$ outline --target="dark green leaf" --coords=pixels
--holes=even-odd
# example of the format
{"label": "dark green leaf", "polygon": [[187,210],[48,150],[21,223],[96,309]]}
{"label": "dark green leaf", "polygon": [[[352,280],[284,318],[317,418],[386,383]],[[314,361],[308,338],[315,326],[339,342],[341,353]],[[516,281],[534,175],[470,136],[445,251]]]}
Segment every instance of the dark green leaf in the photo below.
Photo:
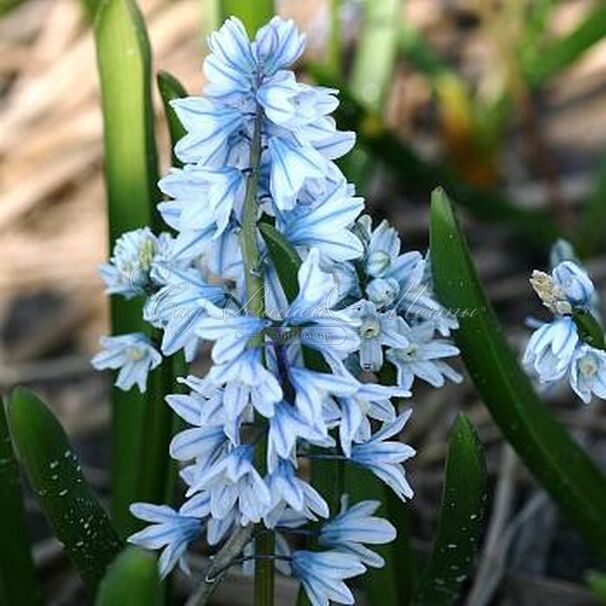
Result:
{"label": "dark green leaf", "polygon": [[181,167],[182,164],[175,155],[174,148],[177,143],[186,133],[186,131],[170,104],[172,100],[186,97],[187,93],[184,87],[176,78],[166,71],[159,71],[157,75],[157,82],[162,100],[170,134],[172,166]]}
{"label": "dark green leaf", "polygon": [[[151,96],[150,50],[144,23],[134,0],[102,0],[97,10],[95,29],[98,68],[100,77],[104,125],[105,169],[111,248],[117,238],[124,232],[151,224],[156,229],[163,226],[155,207],[160,198],[157,187],[158,173],[154,129],[154,117]],[[139,500],[139,469],[143,460],[143,426],[147,399],[133,388],[129,393],[113,388],[112,395],[112,512],[117,529],[125,536],[138,528],[139,524],[128,512],[130,502]],[[138,299],[127,301],[120,297],[113,297],[111,303],[112,335],[149,331],[142,318],[141,303]]]}
{"label": "dark green leaf", "polygon": [[24,505],[18,467],[14,454],[6,420],[4,405],[0,401],[0,538],[0,604],[19,604],[36,606],[42,603],[32,560]]}
{"label": "dark green leaf", "polygon": [[605,349],[604,331],[595,318],[590,312],[583,310],[576,310],[573,315],[574,320],[582,340],[593,347],[600,349]]}
{"label": "dark green leaf", "polygon": [[59,422],[43,402],[29,390],[18,388],[11,395],[7,411],[10,432],[22,465],[49,523],[58,539],[62,542],[69,557],[80,573],[90,593],[94,594],[108,566],[120,550],[122,546],[104,510],[90,489],[82,473],[79,462],[65,433]]}
{"label": "dark green leaf", "polygon": [[160,606],[163,602],[163,592],[158,574],[157,561],[156,557],[152,552],[130,546],[120,553],[109,568],[99,587],[94,606]]}
{"label": "dark green leaf", "polygon": [[259,229],[267,247],[273,264],[277,272],[281,284],[285,294],[289,302],[293,302],[299,292],[298,277],[298,271],[301,264],[301,260],[297,252],[281,233],[271,225],[267,223],[259,223]]}
{"label": "dark green leaf", "polygon": [[456,603],[459,596],[461,586],[470,574],[482,529],[485,506],[487,481],[484,458],[482,448],[474,428],[464,415],[458,415],[452,430],[446,463],[443,493],[433,551],[427,567],[424,572],[414,602],[417,606],[448,606]]}
{"label": "dark green leaf", "polygon": [[596,466],[539,400],[530,382],[504,338],[497,319],[484,294],[476,274],[464,239],[458,228],[450,202],[442,190],[436,190],[432,197],[431,228],[431,247],[432,273],[436,291],[442,303],[459,315],[460,328],[456,333],[456,340],[467,368],[492,417],[509,442],[530,470],[598,554],[606,558],[606,479]]}

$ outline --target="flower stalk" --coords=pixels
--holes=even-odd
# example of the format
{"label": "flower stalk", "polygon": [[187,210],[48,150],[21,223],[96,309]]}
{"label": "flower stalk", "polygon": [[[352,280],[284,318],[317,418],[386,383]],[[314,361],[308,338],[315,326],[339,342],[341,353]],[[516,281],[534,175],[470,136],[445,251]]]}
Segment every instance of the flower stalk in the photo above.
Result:
{"label": "flower stalk", "polygon": [[[258,234],[257,230],[258,206],[257,196],[261,153],[261,135],[263,112],[261,107],[257,105],[250,151],[250,171],[247,176],[240,239],[246,286],[246,306],[249,314],[259,317],[264,317],[264,283],[261,268],[261,256],[258,244]],[[273,556],[275,547],[274,533],[266,529],[261,524],[257,526],[255,537],[255,552],[259,559],[255,563],[254,596],[255,606],[269,606],[273,605],[274,583],[274,562],[267,556]],[[256,449],[255,464],[258,472],[263,476],[267,472],[266,457],[267,449],[265,443],[261,443]],[[262,333],[251,338],[257,345],[262,346],[264,337]],[[264,424],[264,419],[257,414],[255,418],[257,426]]]}

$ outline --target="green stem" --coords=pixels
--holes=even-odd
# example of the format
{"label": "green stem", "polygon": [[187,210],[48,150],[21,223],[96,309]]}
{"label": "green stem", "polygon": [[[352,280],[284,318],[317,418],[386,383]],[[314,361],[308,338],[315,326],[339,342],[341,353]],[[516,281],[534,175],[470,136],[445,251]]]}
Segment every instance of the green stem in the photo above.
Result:
{"label": "green stem", "polygon": [[257,195],[261,149],[261,131],[262,111],[259,107],[256,116],[250,154],[250,171],[247,180],[242,223],[240,235],[240,242],[243,258],[246,286],[246,306],[249,313],[256,316],[262,316],[264,312],[263,287],[263,280],[261,272],[261,259],[257,241],[257,216],[258,212]]}
{"label": "green stem", "polygon": [[[256,115],[250,153],[250,171],[247,180],[240,239],[246,283],[246,305],[248,313],[257,316],[264,316],[264,286],[261,268],[261,258],[257,238],[257,218],[258,214],[257,191],[261,150],[261,138],[262,110],[259,106]],[[254,602],[255,606],[269,606],[273,605],[274,571],[273,560],[263,557],[255,563],[255,583]],[[260,524],[257,529],[255,544],[256,555],[267,556],[274,554],[274,535]],[[256,449],[256,467],[263,476],[266,471],[266,448],[263,443]],[[261,344],[262,336],[255,337],[257,347]]]}
{"label": "green stem", "polygon": [[[274,596],[274,564],[273,560],[266,558],[260,558],[255,561],[255,579],[254,606],[267,606],[273,604]],[[273,532],[266,529],[261,525],[258,526],[255,541],[256,555],[273,555],[275,552],[275,536]]]}

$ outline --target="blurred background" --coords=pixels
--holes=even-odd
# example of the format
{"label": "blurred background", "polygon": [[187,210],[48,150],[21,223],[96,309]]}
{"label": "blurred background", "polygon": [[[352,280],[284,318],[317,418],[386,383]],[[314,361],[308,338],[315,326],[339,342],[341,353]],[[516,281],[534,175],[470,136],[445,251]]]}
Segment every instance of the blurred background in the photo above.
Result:
{"label": "blurred background", "polygon": [[[375,218],[387,217],[399,228],[406,248],[426,248],[430,190],[441,183],[455,193],[476,264],[513,345],[521,349],[526,338],[525,317],[540,310],[526,281],[532,269],[546,267],[550,242],[559,235],[572,239],[602,292],[606,283],[606,2],[579,0],[279,0],[279,14],[293,17],[308,37],[308,49],[299,69],[311,79],[343,88],[340,127],[358,130],[360,143],[341,166],[366,199]],[[108,494],[109,383],[106,377],[93,373],[89,363],[100,336],[108,331],[108,304],[95,268],[108,254],[103,176],[102,125],[91,19],[93,0],[0,0],[0,389],[4,393],[17,384],[31,384],[54,405],[84,461],[86,475],[103,496]],[[414,548],[422,553],[429,549],[441,484],[447,432],[457,410],[467,411],[485,444],[493,488],[486,534],[475,578],[469,585],[465,604],[534,605],[544,598],[556,605],[596,604],[583,572],[595,565],[587,548],[516,460],[467,381],[464,385],[417,393],[414,421],[406,437],[420,452],[411,467],[416,493],[413,516]],[[193,95],[201,92],[205,33],[217,27],[216,6],[208,0],[138,0],[149,30],[155,70],[171,71]],[[36,550],[35,555],[50,604],[83,604],[82,589],[55,540],[50,535],[33,499],[28,504]],[[601,465],[606,465],[606,417],[600,404],[583,408],[565,391],[545,394],[545,398]],[[216,603],[245,604],[238,574],[216,594]],[[170,152],[161,104],[155,92],[162,171],[169,166]],[[290,602],[293,586],[280,582],[278,604]]]}

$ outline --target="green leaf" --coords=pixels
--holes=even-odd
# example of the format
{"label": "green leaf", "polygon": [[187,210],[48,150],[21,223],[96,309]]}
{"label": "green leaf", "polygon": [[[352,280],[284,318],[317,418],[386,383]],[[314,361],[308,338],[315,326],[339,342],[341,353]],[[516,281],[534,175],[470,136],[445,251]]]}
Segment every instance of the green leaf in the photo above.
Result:
{"label": "green leaf", "polygon": [[357,46],[353,64],[350,85],[350,92],[359,101],[371,110],[376,111],[382,110],[390,86],[392,82],[392,75],[397,51],[398,29],[400,19],[401,5],[400,0],[383,0],[379,2],[365,2],[365,16],[362,34]]}
{"label": "green leaf", "polygon": [[0,604],[20,604],[36,606],[42,603],[34,568],[28,536],[27,523],[17,463],[14,455],[3,403],[0,401],[0,538]]}
{"label": "green leaf", "polygon": [[455,337],[466,366],[493,419],[525,464],[599,555],[606,558],[606,479],[596,466],[540,401],[529,380],[503,336],[497,319],[485,296],[476,274],[464,239],[458,228],[450,202],[442,190],[436,190],[432,197],[431,226],[431,244],[432,274],[437,294],[443,304],[458,314],[460,325]]}
{"label": "green leaf", "polygon": [[[155,205],[161,199],[157,187],[158,173],[154,129],[154,117],[151,96],[150,50],[144,23],[134,0],[102,0],[98,8],[94,27],[101,92],[104,125],[105,169],[111,248],[121,233],[151,224],[157,230],[163,226]],[[124,536],[137,529],[139,524],[128,511],[129,504],[139,499],[139,469],[144,459],[144,435],[142,431],[146,408],[146,398],[133,389],[126,393],[114,387],[112,394],[112,514],[119,532]],[[138,299],[127,301],[120,297],[113,297],[111,303],[112,334],[116,335],[134,332],[150,332],[142,318],[142,302]]]}
{"label": "green leaf", "polygon": [[372,606],[402,606],[409,603],[415,585],[416,567],[410,547],[409,506],[404,503],[372,473],[358,466],[350,465],[346,469],[346,490],[353,503],[369,499],[381,502],[381,506],[376,515],[389,519],[396,528],[398,534],[396,540],[389,544],[373,546],[372,549],[385,559],[385,566],[381,568],[369,568],[362,578],[364,589],[368,604]]}
{"label": "green leaf", "polygon": [[281,284],[288,301],[292,303],[298,294],[299,289],[298,280],[298,271],[302,262],[300,257],[295,249],[277,229],[268,223],[259,223],[259,229],[267,247],[273,264],[276,270]]}
{"label": "green leaf", "polygon": [[139,484],[138,499],[146,502],[161,503],[173,502],[176,477],[174,471],[175,462],[169,455],[169,446],[177,427],[176,416],[165,400],[166,395],[181,391],[180,385],[176,380],[176,374],[181,363],[182,353],[178,353],[168,358],[165,358],[160,366],[152,371],[149,376],[146,403],[146,409],[141,430],[144,435],[143,445],[144,455],[139,472],[138,480]]}
{"label": "green leaf", "polygon": [[594,6],[572,31],[547,45],[523,64],[527,80],[531,86],[538,87],[580,58],[587,50],[606,37],[606,4],[601,0],[597,0]]}
{"label": "green leaf", "polygon": [[418,606],[447,606],[457,603],[462,583],[466,580],[471,572],[483,524],[486,497],[487,479],[482,446],[472,425],[464,415],[460,414],[457,418],[452,429],[446,463],[444,485],[436,535],[432,554],[422,577],[414,602]]}
{"label": "green leaf", "polygon": [[173,100],[186,97],[187,93],[184,87],[176,78],[166,71],[159,71],[157,75],[157,82],[164,108],[169,130],[171,145],[171,154],[172,166],[179,167],[183,165],[174,153],[175,146],[179,140],[185,136],[186,132],[177,115],[169,103]]}
{"label": "green leaf", "polygon": [[599,604],[606,604],[606,575],[602,572],[597,572],[593,571],[587,575],[586,582],[591,592],[597,600]]}
{"label": "green leaf", "polygon": [[153,552],[130,546],[120,553],[109,568],[99,587],[96,599],[95,606],[160,606],[163,602],[163,592],[158,574],[157,560]]}
{"label": "green leaf", "polygon": [[268,22],[275,14],[274,0],[220,0],[220,13],[222,21],[231,16],[236,16],[243,22],[250,36],[254,36],[257,30]]}
{"label": "green leaf", "polygon": [[16,388],[11,395],[7,411],[10,432],[22,465],[49,523],[58,539],[62,542],[69,557],[82,576],[87,589],[93,595],[108,566],[120,550],[122,546],[104,510],[90,489],[82,473],[79,462],[61,425],[49,409],[35,394],[24,388]]}
{"label": "green leaf", "polygon": [[593,315],[589,311],[583,310],[575,310],[573,314],[573,318],[582,340],[593,347],[600,349],[605,349],[605,344],[604,331]]}

